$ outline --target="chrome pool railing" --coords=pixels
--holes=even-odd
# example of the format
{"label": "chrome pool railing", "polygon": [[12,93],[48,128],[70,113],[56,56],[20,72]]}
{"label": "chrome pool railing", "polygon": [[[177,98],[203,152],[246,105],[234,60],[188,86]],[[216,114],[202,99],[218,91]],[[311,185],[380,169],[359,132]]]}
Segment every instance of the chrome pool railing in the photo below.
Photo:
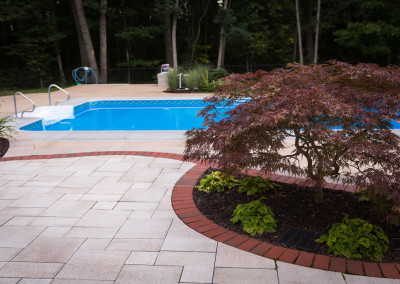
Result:
{"label": "chrome pool railing", "polygon": [[68,92],[57,85],[55,84],[51,84],[48,88],[49,102],[49,106],[51,106],[51,88],[54,87],[58,89],[68,95],[67,99],[65,100],[60,100],[56,101],[55,105],[56,105],[60,102],[66,102],[70,99],[70,95],[69,92]]}
{"label": "chrome pool railing", "polygon": [[16,97],[17,95],[21,95],[22,96],[32,104],[33,108],[30,110],[25,110],[21,112],[21,118],[22,118],[24,113],[27,112],[33,112],[35,109],[35,103],[19,91],[14,94],[14,98],[15,114],[16,119],[17,117],[18,112],[17,110],[17,106]]}

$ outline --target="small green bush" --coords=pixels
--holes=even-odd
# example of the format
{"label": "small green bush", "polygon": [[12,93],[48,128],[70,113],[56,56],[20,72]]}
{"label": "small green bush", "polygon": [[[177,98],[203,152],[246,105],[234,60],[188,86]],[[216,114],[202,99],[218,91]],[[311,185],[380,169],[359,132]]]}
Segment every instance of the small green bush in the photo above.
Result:
{"label": "small green bush", "polygon": [[335,256],[342,255],[348,258],[358,258],[367,257],[375,261],[382,261],[382,257],[388,249],[389,240],[380,227],[371,224],[364,220],[358,218],[350,219],[346,216],[342,219],[342,223],[333,224],[332,227],[327,234],[323,235],[315,241],[326,244],[329,248],[329,253],[334,253]]}
{"label": "small green bush", "polygon": [[223,191],[232,189],[238,185],[238,181],[232,176],[224,174],[219,171],[215,171],[210,174],[207,175],[205,179],[200,180],[200,185],[198,186],[198,190],[201,191],[208,193],[215,192],[221,192]]}
{"label": "small green bush", "polygon": [[6,116],[2,118],[0,118],[0,137],[6,138],[9,139],[13,139],[13,134],[17,133],[16,132],[12,126],[9,124],[11,124],[13,120],[11,117],[12,116]]}
{"label": "small green bush", "polygon": [[200,88],[202,81],[203,76],[207,71],[208,70],[206,66],[199,65],[192,69],[188,71],[186,76],[184,76],[185,84],[187,88],[191,91],[197,88]]}
{"label": "small green bush", "polygon": [[200,90],[208,92],[214,92],[217,87],[222,84],[222,81],[218,80],[209,81],[209,72],[208,70],[204,70],[206,71],[202,74],[202,78],[201,83],[199,87]]}
{"label": "small green bush", "polygon": [[233,213],[233,218],[231,218],[231,223],[236,223],[240,221],[243,227],[243,230],[248,233],[252,236],[255,236],[257,233],[262,234],[264,231],[269,232],[276,232],[277,222],[275,216],[271,209],[260,201],[266,197],[264,197],[259,199],[246,204],[239,204],[235,209]]}
{"label": "small green bush", "polygon": [[214,68],[209,70],[209,79],[212,83],[212,81],[216,81],[221,78],[228,76],[230,74],[226,69],[222,68]]}
{"label": "small green bush", "polygon": [[266,193],[268,191],[274,189],[274,185],[268,180],[270,179],[264,179],[259,176],[255,176],[257,177],[250,177],[239,181],[240,183],[238,190],[241,193],[247,193],[247,195],[253,195]]}
{"label": "small green bush", "polygon": [[169,90],[172,91],[177,90],[179,86],[179,80],[178,76],[180,72],[180,70],[176,68],[170,68],[168,72],[167,79]]}

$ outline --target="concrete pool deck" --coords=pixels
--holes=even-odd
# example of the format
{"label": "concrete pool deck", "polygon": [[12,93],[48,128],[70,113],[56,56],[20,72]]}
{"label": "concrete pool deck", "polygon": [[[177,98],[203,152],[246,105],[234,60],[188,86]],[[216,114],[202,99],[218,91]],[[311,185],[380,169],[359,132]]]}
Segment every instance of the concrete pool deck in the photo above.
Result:
{"label": "concrete pool deck", "polygon": [[[36,140],[28,134],[20,134],[17,141],[12,142],[7,157],[27,155],[26,159],[0,162],[0,283],[312,283],[400,283],[400,280],[351,275],[299,266],[266,258],[237,249],[203,236],[185,225],[174,212],[171,203],[172,189],[179,179],[195,165],[168,158],[159,158],[155,152],[182,153],[185,141],[124,141],[104,139],[90,140]],[[157,97],[164,94],[160,88],[152,85],[127,85],[117,86],[100,85],[74,87],[68,90],[74,96],[99,97],[99,92],[108,98],[113,91],[117,97],[131,97],[147,95]],[[97,155],[63,157],[51,154],[60,154],[97,151],[151,151],[152,155]],[[13,113],[13,105],[9,106],[8,97],[2,97],[1,112],[7,114]],[[43,155],[39,159],[29,160],[30,155]],[[47,94],[38,95],[45,104]]]}

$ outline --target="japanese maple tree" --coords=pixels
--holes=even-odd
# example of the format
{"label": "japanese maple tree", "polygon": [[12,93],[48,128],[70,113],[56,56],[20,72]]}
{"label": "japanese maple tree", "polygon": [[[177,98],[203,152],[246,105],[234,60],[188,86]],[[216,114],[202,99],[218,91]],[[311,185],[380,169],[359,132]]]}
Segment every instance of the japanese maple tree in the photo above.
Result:
{"label": "japanese maple tree", "polygon": [[[380,67],[373,64],[359,64],[355,66],[337,61],[331,61],[326,64],[305,66],[298,64],[292,64],[283,69],[278,69],[268,73],[262,71],[244,74],[234,74],[226,77],[214,96],[204,99],[211,104],[199,114],[205,118],[203,127],[188,131],[185,152],[185,159],[205,160],[215,162],[228,171],[237,171],[258,168],[266,173],[281,172],[307,177],[315,192],[315,202],[319,203],[323,202],[323,188],[328,178],[334,180],[355,185],[368,190],[369,196],[382,198],[398,209],[400,202],[400,139],[392,130],[392,121],[399,120],[400,90],[400,68],[396,66]],[[286,139],[293,139],[292,151],[283,151],[287,148]],[[233,109],[227,110],[226,106],[232,105],[239,100],[246,100]]]}

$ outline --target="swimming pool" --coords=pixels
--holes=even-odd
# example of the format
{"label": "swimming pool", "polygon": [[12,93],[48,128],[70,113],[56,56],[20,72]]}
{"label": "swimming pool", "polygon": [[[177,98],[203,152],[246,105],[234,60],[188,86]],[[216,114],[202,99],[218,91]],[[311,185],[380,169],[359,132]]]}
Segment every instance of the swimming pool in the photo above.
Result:
{"label": "swimming pool", "polygon": [[188,130],[194,128],[201,127],[203,122],[203,118],[197,116],[199,111],[206,106],[202,100],[197,99],[195,100],[130,100],[102,101],[88,102],[74,107],[73,112],[74,118],[70,119],[54,120],[49,124],[44,118],[20,128],[21,130],[30,131],[93,131],[126,130]]}

